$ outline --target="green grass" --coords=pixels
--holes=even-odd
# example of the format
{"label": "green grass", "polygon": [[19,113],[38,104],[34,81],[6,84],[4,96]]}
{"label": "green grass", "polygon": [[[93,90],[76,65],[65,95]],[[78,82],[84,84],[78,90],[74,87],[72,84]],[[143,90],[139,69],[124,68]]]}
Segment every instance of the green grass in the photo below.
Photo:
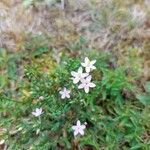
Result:
{"label": "green grass", "polygon": [[[149,137],[144,138],[144,134],[148,134],[150,118],[147,113],[149,112],[148,106],[145,106],[136,99],[136,85],[133,84],[137,78],[131,74],[126,72],[126,65],[113,67],[109,60],[114,56],[106,53],[86,52],[80,55],[74,56],[67,56],[67,53],[62,53],[59,64],[45,51],[39,56],[34,58],[29,65],[27,64],[24,69],[25,75],[22,81],[20,81],[17,91],[18,95],[15,99],[4,92],[1,93],[0,106],[1,118],[0,122],[1,128],[6,128],[7,130],[0,137],[5,140],[9,150],[13,150],[28,149],[37,150],[59,149],[57,148],[66,149],[74,149],[72,148],[85,149],[88,147],[92,149],[106,149],[110,150],[123,149],[137,150],[139,149],[148,150],[150,147]],[[85,56],[88,56],[91,60],[96,59],[96,70],[92,71],[93,82],[96,84],[96,87],[91,89],[87,95],[83,90],[79,90],[76,84],[73,84],[71,77],[71,71],[75,71],[80,67],[80,63],[83,62]],[[73,134],[72,126],[75,125],[77,120],[79,120],[83,123],[87,123],[84,136],[80,136],[74,137]],[[71,98],[62,100],[59,93],[60,89],[64,87],[71,90]],[[34,117],[32,114],[35,108],[43,108],[44,113],[39,117]],[[43,96],[45,100],[39,100],[39,96]],[[128,96],[129,92],[133,97]],[[46,72],[43,68],[46,66]],[[130,71],[132,71],[132,67],[130,67]],[[36,133],[40,130],[38,134]]]}
{"label": "green grass", "polygon": [[[24,0],[23,3],[27,8],[31,6],[37,11],[47,12],[43,17],[52,18],[48,22],[44,22],[45,26],[50,24],[50,32],[35,34],[25,32],[25,37],[24,41],[16,41],[15,45],[21,45],[14,52],[6,48],[0,49],[0,141],[5,140],[4,144],[0,145],[0,149],[7,146],[7,150],[54,150],[58,149],[99,150],[150,150],[150,145],[150,83],[146,82],[149,78],[149,45],[148,38],[145,38],[149,22],[144,22],[144,17],[133,19],[132,9],[136,5],[144,12],[148,15],[149,9],[143,1],[137,0],[124,1],[120,0],[102,1],[93,0],[88,3],[77,3],[71,0],[66,1],[64,10],[58,8],[62,1],[52,0],[48,0],[46,5],[45,0]],[[86,56],[91,60],[96,60],[96,70],[91,71],[92,81],[97,87],[91,88],[89,93],[85,93],[84,89],[78,89],[78,84],[73,84],[71,77],[71,71],[77,71]],[[81,136],[74,137],[72,126],[76,125],[77,120],[86,125],[85,134]],[[64,86],[71,91],[71,98],[62,100],[59,92]],[[32,112],[37,108],[43,108],[43,114],[39,117],[32,116]],[[44,30],[40,29],[42,31],[46,31],[44,25]],[[5,45],[5,41],[2,41],[3,45]],[[41,11],[40,5],[43,4]]]}

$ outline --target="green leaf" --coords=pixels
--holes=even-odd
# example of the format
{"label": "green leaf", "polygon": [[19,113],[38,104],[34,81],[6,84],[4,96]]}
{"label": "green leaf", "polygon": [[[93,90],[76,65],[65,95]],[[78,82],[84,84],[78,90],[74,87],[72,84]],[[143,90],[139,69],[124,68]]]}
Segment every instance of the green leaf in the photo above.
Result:
{"label": "green leaf", "polygon": [[7,72],[9,77],[12,79],[16,79],[17,75],[16,76],[17,71],[17,67],[15,62],[14,61],[10,61],[8,64]]}
{"label": "green leaf", "polygon": [[147,82],[145,86],[145,88],[146,92],[150,93],[150,82]]}
{"label": "green leaf", "polygon": [[2,75],[0,75],[0,76],[0,88],[3,88],[7,83],[7,82],[6,79],[7,81],[6,76]]}
{"label": "green leaf", "polygon": [[24,6],[26,7],[30,6],[33,2],[33,0],[24,0],[23,3]]}
{"label": "green leaf", "polygon": [[137,150],[141,148],[141,145],[139,144],[137,145],[136,145],[130,148],[130,150]]}
{"label": "green leaf", "polygon": [[143,104],[145,105],[149,105],[150,103],[150,96],[146,95],[137,95],[137,99]]}
{"label": "green leaf", "polygon": [[37,49],[33,52],[33,56],[37,56],[41,55],[49,50],[48,49],[47,47],[41,47]]}

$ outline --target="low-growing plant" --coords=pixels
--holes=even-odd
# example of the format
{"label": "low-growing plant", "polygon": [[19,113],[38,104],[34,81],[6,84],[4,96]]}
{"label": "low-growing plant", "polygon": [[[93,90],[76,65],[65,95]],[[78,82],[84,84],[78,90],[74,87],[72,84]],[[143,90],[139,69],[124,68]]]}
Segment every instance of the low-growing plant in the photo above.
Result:
{"label": "low-growing plant", "polygon": [[137,95],[137,99],[144,105],[150,105],[150,82],[147,82],[145,86],[145,93],[139,94]]}
{"label": "low-growing plant", "polygon": [[143,122],[143,118],[141,115],[142,110],[138,104],[136,105],[132,99],[127,99],[123,92],[125,90],[128,92],[133,92],[134,88],[131,78],[133,78],[126,73],[126,69],[124,66],[118,67],[113,67],[110,63],[110,56],[106,54],[98,54],[94,52],[91,54],[84,54],[85,57],[81,56],[71,57],[62,54],[62,56],[59,64],[55,63],[55,67],[49,67],[46,71],[41,69],[35,61],[25,67],[25,77],[19,89],[19,95],[18,99],[13,99],[1,93],[0,102],[1,119],[0,124],[4,130],[1,136],[7,145],[9,150],[32,149],[30,150],[71,149],[94,149],[98,150],[100,149],[117,150],[121,149],[125,150],[128,149],[135,150],[142,149],[147,150],[150,148],[149,143],[142,138],[143,134],[147,131]]}

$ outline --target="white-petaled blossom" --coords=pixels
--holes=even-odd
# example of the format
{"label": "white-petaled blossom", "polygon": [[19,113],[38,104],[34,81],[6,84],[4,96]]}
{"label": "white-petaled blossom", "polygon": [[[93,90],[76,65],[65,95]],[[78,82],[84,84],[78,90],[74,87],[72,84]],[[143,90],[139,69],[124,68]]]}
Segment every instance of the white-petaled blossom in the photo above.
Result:
{"label": "white-petaled blossom", "polygon": [[86,127],[84,124],[82,125],[79,119],[74,127],[73,125],[72,128],[74,131],[74,136],[75,136],[79,135],[77,134],[84,135],[84,130]]}
{"label": "white-petaled blossom", "polygon": [[44,96],[40,96],[39,99],[40,100],[44,100]]}
{"label": "white-petaled blossom", "polygon": [[73,78],[73,83],[76,84],[77,83],[89,75],[88,73],[83,73],[83,69],[84,68],[80,67],[77,72],[73,71],[72,70],[71,75],[73,76],[72,80]]}
{"label": "white-petaled blossom", "polygon": [[4,138],[3,140],[0,140],[0,145],[3,145],[5,142]]}
{"label": "white-petaled blossom", "polygon": [[70,92],[72,91],[65,89],[67,88],[62,88],[64,89],[59,92],[61,96],[62,99],[69,98],[70,98]]}
{"label": "white-petaled blossom", "polygon": [[95,84],[91,82],[92,77],[90,76],[92,75],[89,76],[81,81],[81,83],[78,87],[78,89],[84,89],[86,93],[88,93],[90,88],[92,88],[96,86]]}
{"label": "white-petaled blossom", "polygon": [[33,113],[32,111],[32,115],[34,115],[36,117],[41,116],[39,115],[43,114],[43,112],[42,108],[36,108],[36,109]]}
{"label": "white-petaled blossom", "polygon": [[97,68],[93,65],[96,63],[96,60],[94,60],[90,61],[88,57],[85,57],[84,63],[81,63],[82,66],[85,67],[86,72],[88,73],[93,70]]}

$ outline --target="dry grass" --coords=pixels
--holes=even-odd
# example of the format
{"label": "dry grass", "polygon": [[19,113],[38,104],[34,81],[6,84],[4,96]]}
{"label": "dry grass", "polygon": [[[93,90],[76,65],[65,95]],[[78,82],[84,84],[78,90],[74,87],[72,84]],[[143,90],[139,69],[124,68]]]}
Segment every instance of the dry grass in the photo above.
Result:
{"label": "dry grass", "polygon": [[[85,47],[100,50],[106,50],[112,51],[122,59],[124,55],[124,51],[130,47],[136,48],[138,53],[142,54],[145,58],[144,69],[149,70],[150,68],[147,61],[147,53],[149,53],[149,46],[148,42],[150,39],[150,0],[130,0],[126,1],[118,0],[91,0],[80,0],[76,1],[70,0],[65,0],[63,4],[58,2],[56,2],[53,6],[49,6],[45,3],[40,5],[36,3],[27,8],[23,6],[22,0],[1,0],[0,5],[0,47],[4,48],[10,52],[15,52],[21,50],[25,50],[25,45],[30,39],[29,35],[36,35],[44,33],[47,37],[51,38],[51,43],[50,41],[49,46],[59,50],[66,48],[72,49],[71,45],[77,41],[79,37],[83,37],[86,39],[86,43]],[[148,79],[150,75],[148,70],[148,73],[144,72],[144,76]]]}

